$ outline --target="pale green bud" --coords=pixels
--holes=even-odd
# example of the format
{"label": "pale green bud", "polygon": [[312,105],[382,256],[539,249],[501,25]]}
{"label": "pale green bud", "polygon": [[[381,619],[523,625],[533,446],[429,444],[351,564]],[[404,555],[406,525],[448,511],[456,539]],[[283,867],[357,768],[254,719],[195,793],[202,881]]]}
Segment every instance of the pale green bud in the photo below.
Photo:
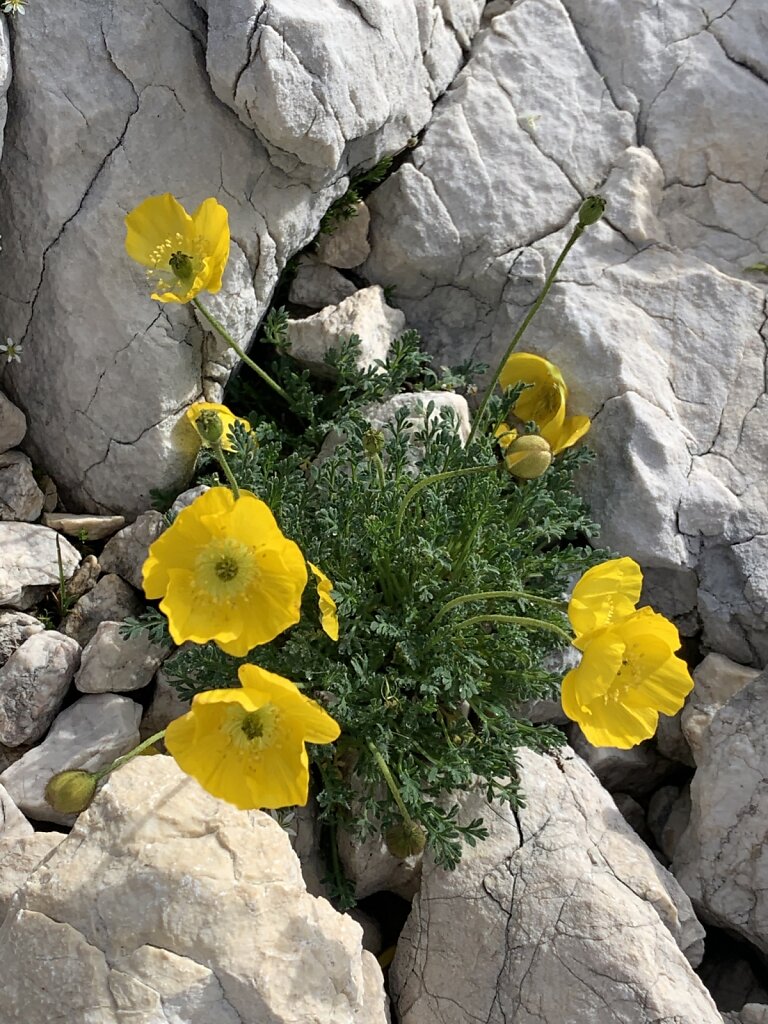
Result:
{"label": "pale green bud", "polygon": [[44,794],[46,800],[52,808],[61,813],[78,813],[86,809],[91,802],[95,793],[98,780],[98,776],[94,773],[82,770],[68,770],[56,774],[50,779],[45,788]]}
{"label": "pale green bud", "polygon": [[541,436],[534,434],[518,436],[504,451],[504,461],[508,470],[513,476],[526,480],[536,479],[545,473],[552,461],[553,456],[549,443]]}
{"label": "pale green bud", "polygon": [[205,444],[212,446],[220,445],[224,432],[224,426],[221,417],[215,410],[205,409],[199,413],[194,424],[199,435]]}
{"label": "pale green bud", "polygon": [[578,212],[579,224],[582,228],[592,225],[601,219],[606,207],[606,202],[601,196],[596,195],[587,197],[581,205]]}
{"label": "pale green bud", "polygon": [[421,853],[424,849],[426,844],[426,836],[423,829],[416,822],[402,822],[386,831],[385,840],[388,851],[394,856],[401,859]]}

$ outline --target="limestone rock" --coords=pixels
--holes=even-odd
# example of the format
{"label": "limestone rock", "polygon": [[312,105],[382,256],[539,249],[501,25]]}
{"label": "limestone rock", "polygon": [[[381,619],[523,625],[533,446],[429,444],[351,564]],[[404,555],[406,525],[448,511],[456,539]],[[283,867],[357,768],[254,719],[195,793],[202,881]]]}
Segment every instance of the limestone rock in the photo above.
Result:
{"label": "limestone rock", "polygon": [[589,766],[606,789],[610,792],[624,792],[636,797],[645,796],[660,786],[673,770],[674,766],[657,752],[653,739],[626,750],[609,747],[594,747],[586,739],[578,726],[573,723],[567,730],[570,742],[574,750]]}
{"label": "limestone rock", "polygon": [[713,719],[722,706],[745,686],[759,676],[759,671],[733,662],[720,654],[709,654],[693,672],[695,685],[681,714],[681,727],[695,759],[707,743],[706,734]]}
{"label": "limestone rock", "polygon": [[59,713],[44,741],[38,746],[33,748],[0,774],[0,782],[8,791],[15,802],[31,819],[71,825],[77,816],[57,812],[45,801],[44,792],[48,780],[59,771],[76,768],[94,770],[105,766],[138,744],[139,739],[138,726],[141,714],[140,705],[126,697],[110,694],[86,695]]}
{"label": "limestone rock", "polygon": [[66,585],[66,597],[68,602],[76,602],[95,586],[101,572],[101,568],[96,557],[91,554],[85,556],[77,569]]}
{"label": "limestone rock", "polygon": [[[43,526],[13,522],[0,522],[0,547],[4,556],[0,562],[0,606],[11,606],[22,609],[30,608],[48,590],[59,584],[59,566],[57,554],[57,533]],[[59,547],[65,580],[70,578],[80,562],[79,552],[65,539],[59,539]]]}
{"label": "limestone rock", "polygon": [[487,807],[479,787],[462,799],[467,817],[483,816],[490,834],[487,840],[464,850],[460,868],[450,873],[425,860],[421,888],[398,945],[389,980],[401,1024],[465,1024],[470,1020],[522,1024],[563,1021],[573,1024],[615,1021],[624,1024],[645,1024],[652,1019],[680,1024],[722,1024],[715,1005],[686,958],[697,964],[701,956],[703,931],[694,918],[689,902],[672,876],[662,868],[622,818],[614,804],[582,762],[563,753],[560,760],[520,750],[520,778],[527,805],[514,815],[504,806]]}
{"label": "limestone rock", "polygon": [[677,845],[673,867],[676,877],[706,919],[744,937],[764,952],[768,952],[768,862],[764,853],[768,839],[768,736],[764,727],[768,710],[768,670],[738,690],[714,716],[696,751],[697,770],[691,783],[691,814],[689,826]]}
{"label": "limestone rock", "polygon": [[411,900],[418,889],[421,876],[423,854],[418,854],[402,859],[393,856],[388,850],[381,834],[375,833],[363,841],[356,840],[345,830],[339,830],[338,837],[339,855],[346,875],[354,885],[356,899],[362,899],[375,893],[384,891],[393,892],[405,899]]}
{"label": "limestone rock", "polygon": [[338,305],[326,308],[302,320],[288,320],[287,336],[290,354],[303,366],[320,376],[333,376],[333,370],[323,361],[326,354],[355,333],[361,340],[357,362],[360,369],[366,369],[387,358],[392,342],[402,333],[405,326],[405,318],[401,311],[387,306],[382,288],[375,286],[357,291]]}
{"label": "limestone rock", "polygon": [[117,533],[105,546],[100,558],[100,564],[105,572],[116,573],[139,590],[142,590],[142,566],[147,557],[149,547],[160,535],[167,525],[162,515],[158,511],[150,510],[137,518],[134,522]]}
{"label": "limestone rock", "polygon": [[[23,1008],[25,1024],[41,1024],[57,1014],[73,1020],[115,1024],[137,1014],[159,1022],[184,1021],[206,1024],[287,1024],[298,1021],[341,1024],[387,1024],[381,973],[372,956],[361,949],[361,928],[326,902],[306,894],[297,860],[283,831],[266,813],[244,813],[208,795],[168,757],[136,759],[112,775],[70,834],[28,878],[15,898],[0,937],[0,958],[6,1007]],[[67,956],[67,979],[61,982],[60,957]],[[34,985],[29,980],[30,958],[36,962]]]}
{"label": "limestone rock", "polygon": [[648,825],[659,848],[669,862],[673,861],[678,844],[688,825],[690,819],[691,805],[689,786],[679,787],[670,785],[662,787],[653,794],[649,800],[647,817]]}
{"label": "limestone rock", "polygon": [[32,470],[32,463],[23,453],[15,451],[0,453],[0,520],[32,522],[39,517],[43,509],[44,497],[35,480]]}
{"label": "limestone rock", "polygon": [[95,634],[99,624],[105,621],[121,621],[130,616],[137,616],[143,611],[145,606],[132,587],[116,574],[110,573],[98,580],[92,590],[79,599],[62,624],[61,631],[77,640],[84,647]]}
{"label": "limestone rock", "polygon": [[32,634],[12,655],[0,670],[0,742],[11,747],[40,740],[50,726],[65,696],[80,662],[80,646],[75,640],[53,629]]}
{"label": "limestone rock", "polygon": [[209,489],[208,485],[200,484],[181,493],[174,501],[169,511],[170,517],[175,517],[184,508],[188,507],[195,499],[203,494]]}
{"label": "limestone rock", "polygon": [[0,668],[4,665],[13,652],[29,637],[42,631],[44,628],[37,618],[22,612],[8,611],[0,611]]}
{"label": "limestone rock", "polygon": [[[16,447],[23,439],[26,433],[26,418],[23,412],[18,408],[0,390],[0,452],[5,452]],[[7,39],[6,33],[5,22],[0,27],[0,54],[2,50],[3,39]],[[0,98],[0,104],[4,102]]]}
{"label": "limestone rock", "polygon": [[311,258],[303,258],[299,264],[296,275],[290,285],[289,298],[292,303],[312,309],[320,309],[330,306],[336,306],[352,295],[358,290],[355,284],[332,267],[321,265]]}
{"label": "limestone rock", "polygon": [[152,643],[144,632],[127,639],[121,637],[121,623],[106,621],[100,623],[94,636],[83,650],[80,667],[75,679],[76,688],[82,693],[127,692],[140,689],[150,683],[157,670],[170,652],[170,647]]}
{"label": "limestone rock", "polygon": [[63,833],[53,831],[33,832],[30,825],[30,833],[9,839],[0,833],[0,924],[10,908],[11,899],[35,869],[59,844],[65,837]]}
{"label": "limestone rock", "polygon": [[125,518],[121,516],[98,516],[83,514],[49,512],[43,515],[43,524],[52,529],[89,541],[100,540],[110,536],[125,525]]}
{"label": "limestone rock", "polygon": [[189,701],[182,700],[175,687],[170,685],[161,667],[157,675],[157,681],[151,703],[141,722],[141,738],[144,740],[163,729],[176,718],[186,714],[189,710]]}
{"label": "limestone rock", "polygon": [[[4,787],[0,784],[0,844],[33,834],[34,829],[18,808]],[[0,910],[0,921],[3,914]]]}
{"label": "limestone rock", "polygon": [[370,252],[368,233],[370,222],[370,213],[364,202],[359,202],[356,207],[356,213],[353,217],[337,222],[332,232],[320,235],[317,242],[316,255],[320,262],[334,268],[347,269],[357,267],[365,261]]}
{"label": "limestone rock", "polygon": [[768,1024],[768,1005],[764,1003],[751,1002],[744,1005],[741,1010],[740,1019],[740,1024]]}

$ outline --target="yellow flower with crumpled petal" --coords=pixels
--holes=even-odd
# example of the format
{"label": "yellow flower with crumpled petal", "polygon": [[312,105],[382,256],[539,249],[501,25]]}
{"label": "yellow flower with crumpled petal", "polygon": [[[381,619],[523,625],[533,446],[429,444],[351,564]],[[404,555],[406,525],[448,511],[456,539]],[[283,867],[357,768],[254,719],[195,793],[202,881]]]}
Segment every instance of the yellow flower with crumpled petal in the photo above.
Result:
{"label": "yellow flower with crumpled petal", "polygon": [[295,684],[280,676],[253,665],[243,665],[238,672],[241,688],[213,690],[195,695],[189,712],[168,725],[165,736],[165,746],[184,772],[192,776],[211,794],[242,809],[271,809],[306,804],[308,797],[309,769],[306,742],[321,744],[333,742],[340,734],[340,727],[321,706],[301,693]]}
{"label": "yellow flower with crumpled petal", "polygon": [[[249,421],[234,415],[225,405],[206,402],[197,402],[184,411],[186,419],[194,429],[198,418],[203,411],[216,412],[221,420],[223,431],[221,442],[221,447],[226,451],[233,451],[233,446],[230,435],[235,423],[240,423],[248,433],[252,432]],[[199,442],[203,440],[195,429],[195,436]]]}
{"label": "yellow flower with crumpled petal", "polygon": [[521,382],[530,386],[523,391],[513,407],[514,414],[522,421],[535,421],[540,435],[549,443],[553,453],[557,454],[576,443],[590,428],[590,419],[585,416],[566,417],[567,387],[560,371],[553,363],[537,355],[526,353],[513,353],[506,362],[499,378],[502,387],[507,388]]}
{"label": "yellow flower with crumpled petal", "polygon": [[330,579],[313,563],[309,562],[309,566],[318,581],[317,588],[319,608],[321,620],[321,627],[332,640],[339,641],[339,623],[336,603],[331,596],[333,585]]}
{"label": "yellow flower with crumpled petal", "polygon": [[576,636],[573,645],[582,651],[589,634],[603,627],[613,625],[634,613],[642,588],[642,571],[637,562],[627,556],[606,561],[586,571],[574,586],[568,606],[568,616]]}
{"label": "yellow flower with crumpled petal", "polygon": [[626,617],[583,636],[583,656],[579,666],[566,674],[562,686],[562,705],[566,715],[577,722],[590,744],[627,749],[653,736],[657,728],[659,713],[674,715],[681,709],[694,684],[686,663],[674,653],[681,647],[678,632],[673,624],[650,608],[642,608]]}
{"label": "yellow flower with crumpled petal", "polygon": [[228,488],[213,487],[180,512],[170,527],[152,544],[143,567],[144,590],[149,599],[161,598],[160,609],[167,616],[170,634],[177,645],[189,640],[200,644],[213,641],[227,653],[241,657],[257,645],[266,643],[300,620],[301,597],[308,578],[305,560],[297,544],[283,536],[268,505],[249,492],[243,490],[237,500]]}
{"label": "yellow flower with crumpled petal", "polygon": [[219,292],[230,249],[230,238],[227,210],[213,198],[205,199],[191,216],[170,193],[161,195],[148,197],[125,217],[126,231],[125,245],[129,256],[147,268],[147,277],[153,289],[151,297],[160,302],[187,303],[202,291]]}

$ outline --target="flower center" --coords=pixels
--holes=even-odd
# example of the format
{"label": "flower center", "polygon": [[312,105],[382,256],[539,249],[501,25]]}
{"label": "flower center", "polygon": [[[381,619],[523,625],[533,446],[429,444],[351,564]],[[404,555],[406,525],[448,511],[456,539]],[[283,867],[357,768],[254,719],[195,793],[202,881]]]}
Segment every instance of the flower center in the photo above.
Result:
{"label": "flower center", "polygon": [[192,278],[194,273],[192,260],[190,256],[178,250],[171,255],[168,262],[170,267],[178,279],[184,283],[188,283]]}
{"label": "flower center", "polygon": [[204,240],[201,236],[194,239],[185,238],[181,233],[177,232],[171,237],[167,238],[153,249],[150,255],[153,265],[147,272],[147,277],[157,291],[171,292],[179,296],[186,295],[195,278],[203,270],[205,253]]}
{"label": "flower center", "polygon": [[232,704],[232,713],[225,727],[233,743],[240,752],[256,757],[266,748],[274,744],[279,725],[280,715],[279,708],[272,703],[268,703],[252,712],[244,712],[241,706]]}
{"label": "flower center", "polygon": [[258,575],[258,567],[254,549],[244,543],[233,538],[221,538],[212,540],[198,556],[195,566],[194,577],[196,590],[210,600],[217,604],[231,602],[240,597],[245,590],[253,584]]}

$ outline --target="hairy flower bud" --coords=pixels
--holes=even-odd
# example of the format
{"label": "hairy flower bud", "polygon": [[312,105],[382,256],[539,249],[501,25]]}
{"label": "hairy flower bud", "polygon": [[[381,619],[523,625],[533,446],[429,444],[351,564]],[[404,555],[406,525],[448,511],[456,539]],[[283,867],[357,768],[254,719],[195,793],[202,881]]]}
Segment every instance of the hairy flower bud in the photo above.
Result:
{"label": "hairy flower bud", "polygon": [[365,454],[371,459],[382,452],[384,448],[385,440],[384,434],[380,430],[370,429],[363,434],[362,443]]}
{"label": "hairy flower bud", "polygon": [[606,207],[606,201],[600,196],[596,195],[587,197],[581,205],[578,212],[579,224],[582,228],[592,225],[601,219]]}
{"label": "hairy flower bud", "polygon": [[426,843],[426,836],[423,830],[417,823],[410,821],[401,823],[391,828],[386,832],[385,841],[388,850],[393,856],[403,859],[420,853],[424,850]]}
{"label": "hairy flower bud", "polygon": [[204,443],[211,446],[215,446],[220,444],[224,433],[224,426],[221,417],[216,411],[208,409],[204,409],[197,416],[194,422],[194,426]]}
{"label": "hairy flower bud", "polygon": [[549,467],[553,458],[550,444],[542,437],[534,433],[517,437],[513,442],[506,447],[504,454],[504,461],[508,470],[513,476],[526,480],[531,480],[540,477]]}
{"label": "hairy flower bud", "polygon": [[86,809],[90,804],[94,796],[98,780],[98,776],[94,773],[82,770],[68,770],[56,774],[50,779],[45,788],[44,794],[46,800],[50,806],[60,813],[78,813]]}

